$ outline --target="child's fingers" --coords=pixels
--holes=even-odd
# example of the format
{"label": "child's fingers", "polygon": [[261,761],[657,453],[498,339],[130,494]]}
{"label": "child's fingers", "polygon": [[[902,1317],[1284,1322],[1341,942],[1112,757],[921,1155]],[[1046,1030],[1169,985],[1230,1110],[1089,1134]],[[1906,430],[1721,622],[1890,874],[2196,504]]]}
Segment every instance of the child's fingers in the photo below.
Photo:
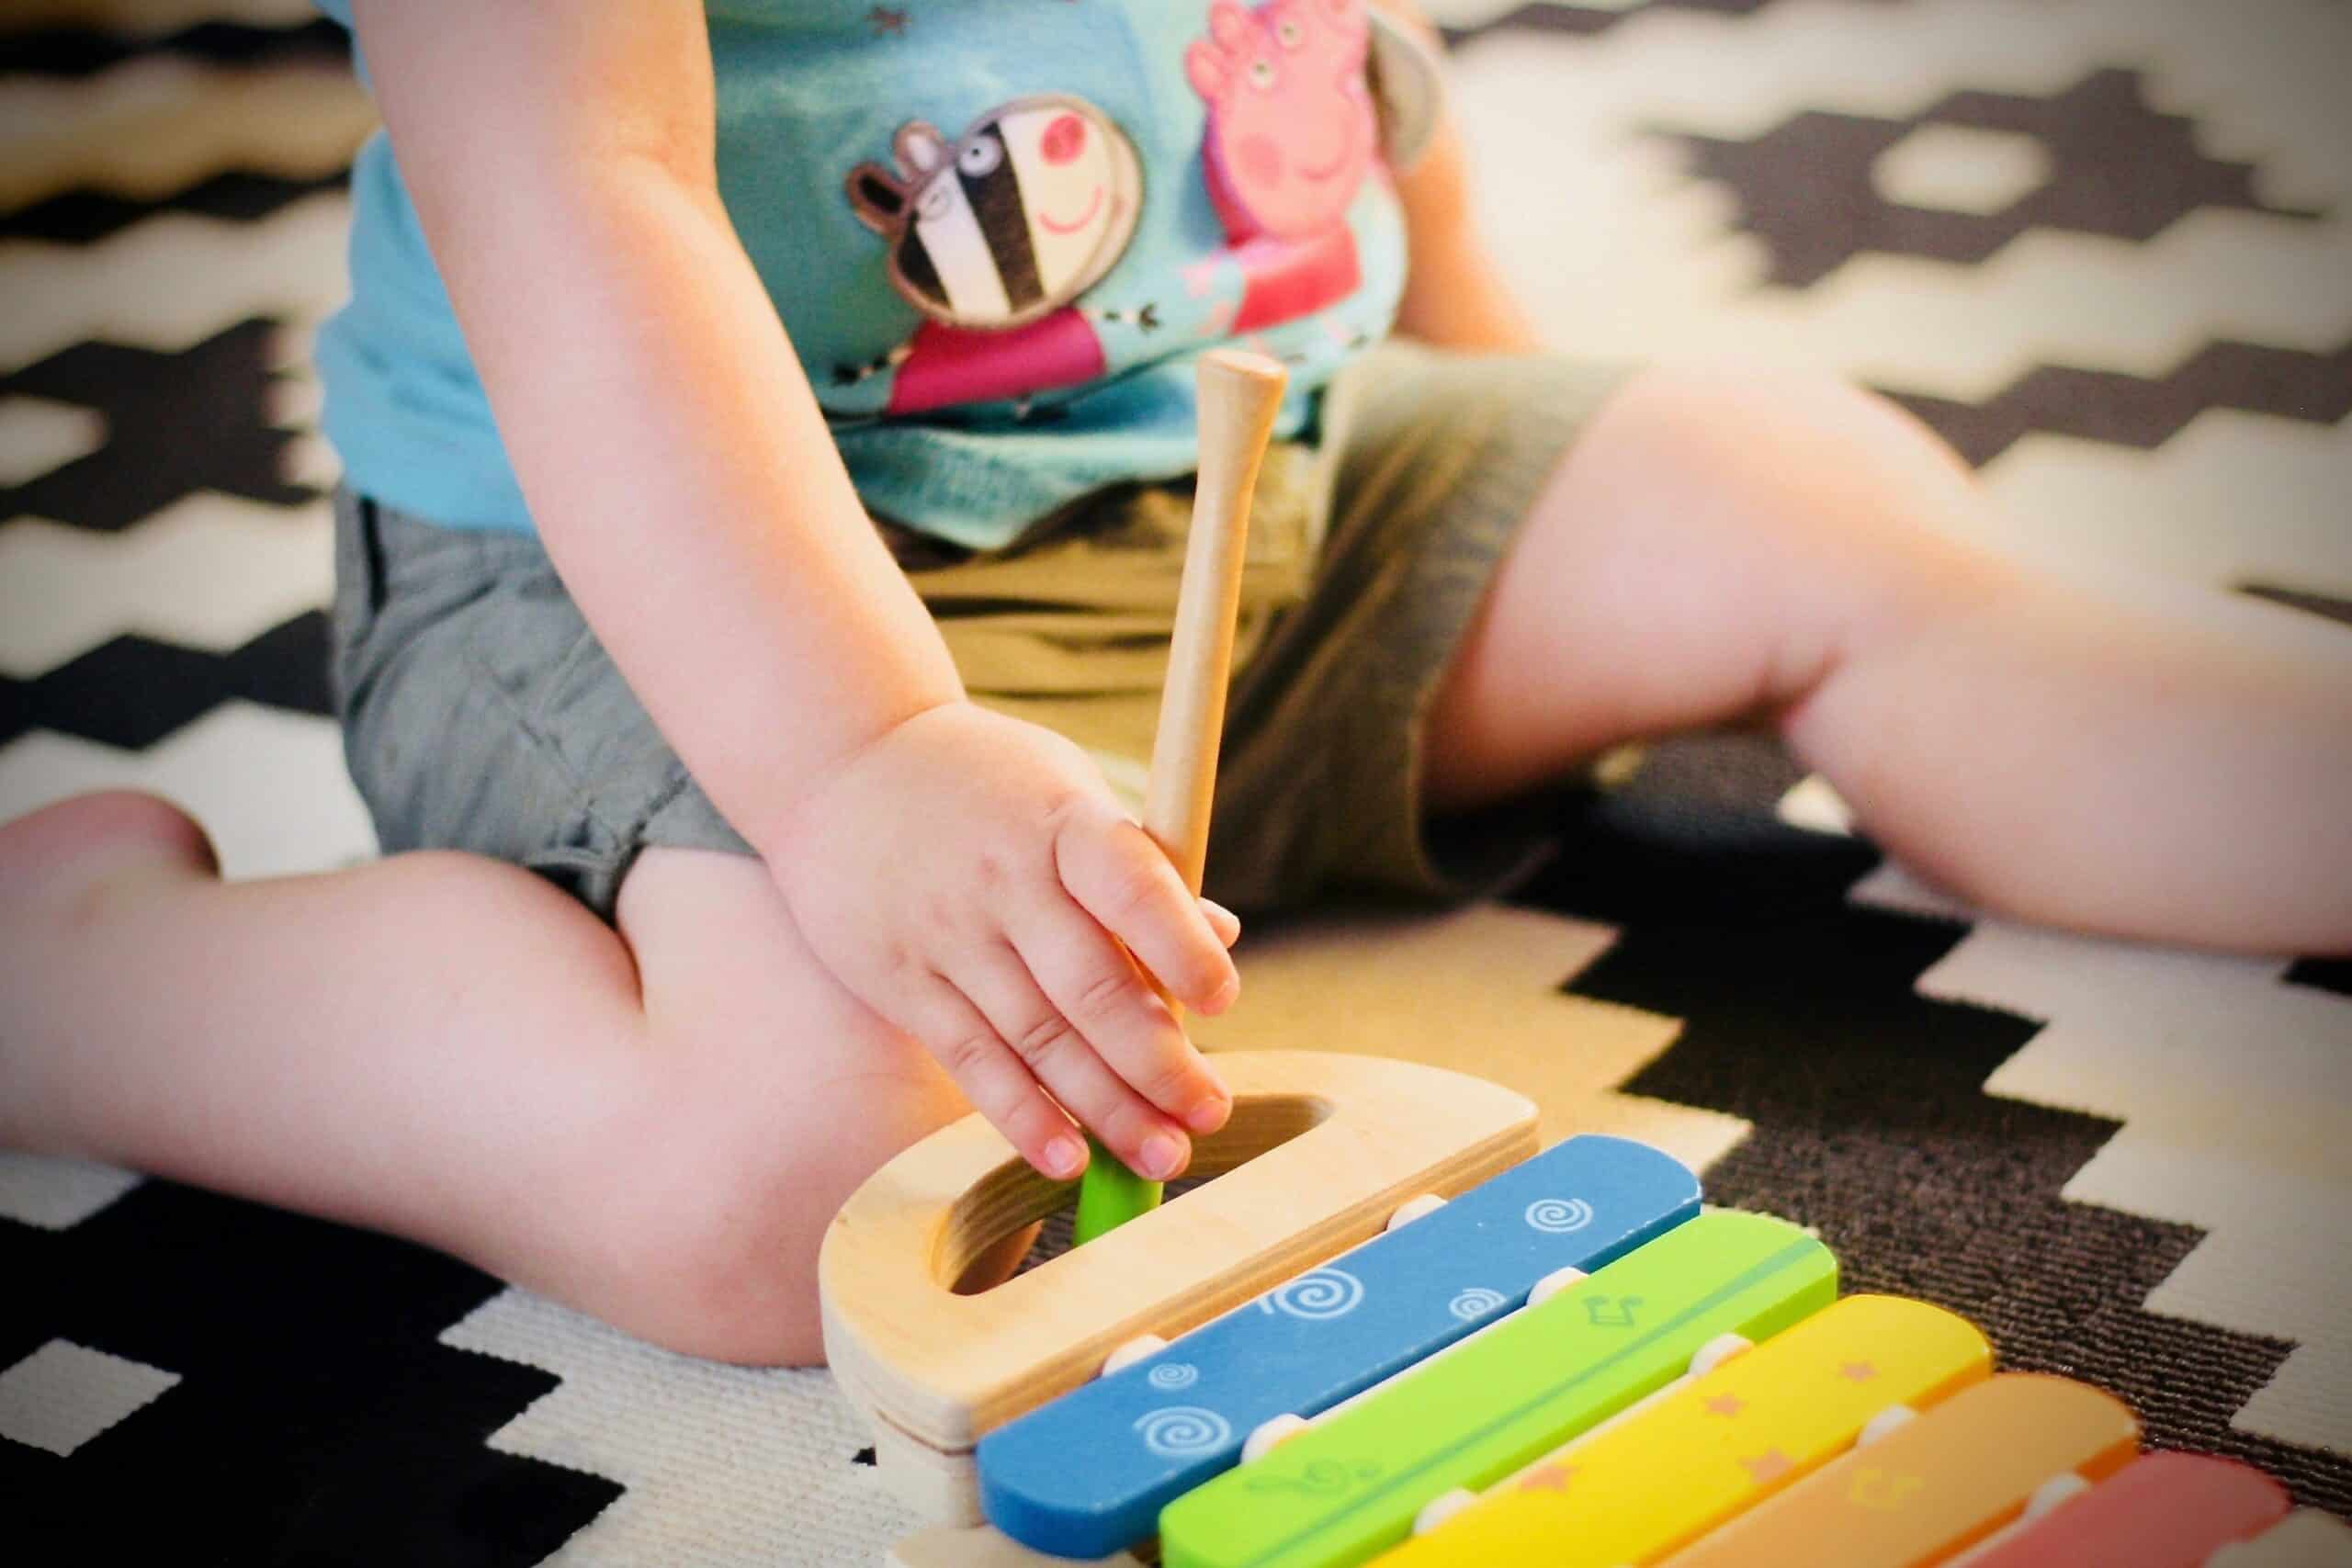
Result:
{"label": "child's fingers", "polygon": [[1113,1072],[1154,1105],[1198,1134],[1216,1131],[1230,1114],[1230,1097],[1203,1055],[1191,1043],[1165,1005],[1148,990],[1132,958],[1087,911],[1064,897],[1016,913],[1008,929],[1018,954],[1048,1002],[1080,1032]]}
{"label": "child's fingers", "polygon": [[1239,987],[1238,972],[1197,897],[1191,893],[1163,852],[1142,829],[1104,804],[1099,811],[1071,817],[1056,838],[1056,865],[1065,889],[1097,922],[1123,942],[1178,1002],[1212,1015],[1229,1006]]}
{"label": "child's fingers", "polygon": [[933,976],[922,984],[900,991],[899,998],[907,1015],[899,1021],[947,1071],[967,1100],[1039,1171],[1059,1180],[1076,1177],[1090,1157],[1082,1136],[982,1013],[956,986]]}
{"label": "child's fingers", "polygon": [[[1072,1018],[1042,990],[1023,956],[1001,942],[958,959],[949,977],[975,1005],[1034,1077],[1082,1124],[1091,1129],[1123,1163],[1148,1178],[1162,1180],[1181,1170],[1189,1158],[1189,1142],[1182,1128],[1158,1111],[1114,1071]],[[1154,998],[1144,998],[1152,1010],[1166,1014]],[[1125,964],[1135,988],[1132,964]]]}
{"label": "child's fingers", "polygon": [[1241,922],[1234,912],[1212,899],[1202,897],[1199,902],[1221,944],[1229,950],[1238,941],[1241,932]]}

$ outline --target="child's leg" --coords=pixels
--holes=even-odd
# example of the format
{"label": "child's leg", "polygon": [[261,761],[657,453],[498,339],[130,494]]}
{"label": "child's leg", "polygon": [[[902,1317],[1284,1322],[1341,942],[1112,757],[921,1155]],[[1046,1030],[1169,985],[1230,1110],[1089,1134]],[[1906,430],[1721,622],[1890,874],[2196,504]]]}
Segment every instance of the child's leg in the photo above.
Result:
{"label": "child's leg", "polygon": [[1805,762],[1822,771],[1888,850],[1966,897],[2026,919],[2135,936],[2272,951],[2352,949],[2352,829],[2342,805],[2352,765],[2352,637],[2314,620],[2210,592],[2170,603],[2107,603],[1955,542],[1984,502],[1955,458],[1886,403],[1828,382],[1662,369],[1633,381],[1595,418],[1562,465],[1506,563],[1439,697],[1427,751],[1432,801],[1467,806],[1528,786],[1617,741],[1756,713],[1774,716]]}
{"label": "child's leg", "polygon": [[529,873],[476,856],[417,853],[323,876],[222,884],[194,823],[147,797],[111,795],[66,803],[0,830],[0,1144],[97,1157],[417,1238],[677,1349],[750,1361],[818,1358],[813,1268],[819,1239],[841,1199],[883,1158],[964,1109],[927,1055],[852,1001],[809,955],[758,862],[714,852],[648,850],[623,886],[617,933]]}

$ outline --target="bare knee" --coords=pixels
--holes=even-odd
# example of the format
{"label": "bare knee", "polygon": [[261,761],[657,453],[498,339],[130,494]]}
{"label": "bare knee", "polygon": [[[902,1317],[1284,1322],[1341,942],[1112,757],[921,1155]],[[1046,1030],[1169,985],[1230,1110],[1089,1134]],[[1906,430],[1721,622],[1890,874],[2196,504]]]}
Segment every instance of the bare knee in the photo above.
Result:
{"label": "bare knee", "polygon": [[1474,805],[1528,788],[1618,744],[1695,727],[1782,715],[1805,701],[1856,649],[1935,615],[1979,590],[1987,561],[1964,541],[1980,502],[1955,457],[1892,405],[1829,377],[1725,366],[1658,366],[1630,378],[1594,413],[1544,488],[1499,570],[1434,705],[1424,785],[1441,807]]}
{"label": "bare knee", "polygon": [[1759,672],[1758,707],[1782,713],[1806,697],[1858,650],[1958,613],[2015,585],[2015,568],[1973,541],[1984,501],[1962,461],[1926,426],[1883,397],[1826,373],[1726,365],[1659,367],[1635,379],[1601,417],[1616,423],[1619,459],[1674,476],[1667,481],[1708,548],[1728,558],[1732,573],[1773,607],[1768,655]]}
{"label": "bare knee", "polygon": [[1568,460],[1595,460],[1643,475],[1645,491],[1670,481],[1689,502],[1716,515],[1747,516],[1770,507],[1786,523],[1820,528],[1921,521],[1965,522],[1951,511],[1978,505],[1973,477],[1959,456],[1928,428],[1888,400],[1841,378],[1814,370],[1702,363],[1657,366],[1633,378],[1600,411]]}
{"label": "bare knee", "polygon": [[160,796],[134,790],[108,790],[78,795],[36,810],[0,828],[0,860],[5,860],[10,883],[28,891],[51,883],[81,886],[96,886],[121,871],[153,871],[210,876],[218,874],[218,858],[208,834],[190,814]]}
{"label": "bare knee", "polygon": [[1881,475],[1911,483],[1930,473],[1943,485],[1972,481],[1966,464],[1934,432],[1891,400],[1840,376],[1810,368],[1721,361],[1663,363],[1634,375],[1600,412],[1594,430],[1615,424],[1620,434],[1642,435],[1659,456],[1790,479],[1811,474],[1831,479]]}

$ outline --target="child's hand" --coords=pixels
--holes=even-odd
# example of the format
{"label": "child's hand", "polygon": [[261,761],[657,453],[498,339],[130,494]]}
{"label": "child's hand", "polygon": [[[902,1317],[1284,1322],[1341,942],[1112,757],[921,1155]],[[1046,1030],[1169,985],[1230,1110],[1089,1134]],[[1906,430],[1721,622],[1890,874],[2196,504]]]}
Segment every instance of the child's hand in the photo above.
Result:
{"label": "child's hand", "polygon": [[1180,1003],[1208,1014],[1224,1010],[1238,994],[1238,976],[1225,948],[1239,931],[1231,915],[1194,898],[1164,852],[1124,811],[1083,750],[1043,728],[956,701],[904,722],[825,773],[798,800],[768,862],[807,941],[837,978],[876,1012],[925,1044],[973,1102],[1040,1171],[1068,1179],[1082,1168],[1087,1152],[1064,1107],[1133,1169],[1156,1179],[1180,1172],[1190,1155],[1185,1130],[1213,1132],[1229,1113],[1229,1095],[1136,968],[1139,962]]}

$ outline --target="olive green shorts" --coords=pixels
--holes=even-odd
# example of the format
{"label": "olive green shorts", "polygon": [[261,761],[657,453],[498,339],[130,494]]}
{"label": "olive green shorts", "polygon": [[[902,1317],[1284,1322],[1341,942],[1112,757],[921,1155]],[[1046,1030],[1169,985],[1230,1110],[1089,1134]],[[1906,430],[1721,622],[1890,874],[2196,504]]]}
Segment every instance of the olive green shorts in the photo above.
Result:
{"label": "olive green shorts", "polygon": [[[1558,358],[1470,357],[1390,345],[1365,357],[1326,393],[1318,446],[1279,445],[1268,456],[1255,496],[1206,878],[1207,892],[1238,908],[1259,911],[1341,892],[1455,898],[1497,886],[1541,853],[1540,829],[1506,813],[1458,832],[1427,820],[1417,789],[1428,706],[1495,570],[1550,472],[1624,372]],[[649,845],[752,852],[703,794],[605,653],[533,536],[440,527],[347,492],[337,496],[334,673],[349,766],[387,852],[423,848],[469,850],[537,870],[609,919],[629,864]],[[1058,729],[1087,748],[1131,804],[1141,797],[1184,550],[1188,486],[1123,486],[1085,499],[999,552],[956,553],[885,524],[885,534],[935,617],[974,699]]]}

